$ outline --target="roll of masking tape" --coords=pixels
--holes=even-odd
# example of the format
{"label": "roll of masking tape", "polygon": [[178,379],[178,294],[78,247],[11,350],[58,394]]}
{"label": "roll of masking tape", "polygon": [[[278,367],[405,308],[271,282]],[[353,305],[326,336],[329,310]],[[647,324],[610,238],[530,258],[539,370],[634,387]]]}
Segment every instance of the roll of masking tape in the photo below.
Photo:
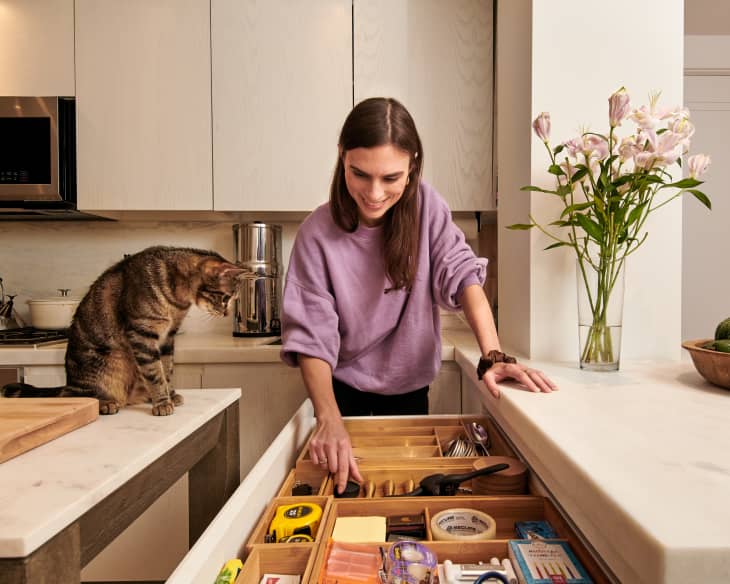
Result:
{"label": "roll of masking tape", "polygon": [[442,511],[434,515],[431,520],[431,532],[434,540],[449,541],[469,541],[494,539],[496,535],[496,522],[491,516],[478,510],[463,508],[456,508]]}

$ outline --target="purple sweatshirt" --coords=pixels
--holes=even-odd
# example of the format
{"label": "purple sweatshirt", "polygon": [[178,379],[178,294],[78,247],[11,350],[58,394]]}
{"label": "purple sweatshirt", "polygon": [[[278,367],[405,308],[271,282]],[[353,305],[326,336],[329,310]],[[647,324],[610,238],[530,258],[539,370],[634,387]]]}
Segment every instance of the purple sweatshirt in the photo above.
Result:
{"label": "purple sweatshirt", "polygon": [[411,292],[400,290],[384,293],[391,283],[386,275],[382,249],[383,230],[381,226],[371,228],[360,224],[354,233],[346,233],[333,222],[328,203],[317,208],[301,225],[292,250],[285,286],[282,311],[282,360],[292,366],[296,366],[298,353],[322,359],[330,364],[336,379],[363,391],[394,395],[411,391],[430,384],[441,366],[441,344],[439,306],[449,310],[460,310],[457,299],[465,286],[485,283],[487,259],[476,257],[466,242],[462,231],[452,223],[450,211],[445,201],[430,185],[420,182],[418,193],[420,204],[420,237],[417,272]]}

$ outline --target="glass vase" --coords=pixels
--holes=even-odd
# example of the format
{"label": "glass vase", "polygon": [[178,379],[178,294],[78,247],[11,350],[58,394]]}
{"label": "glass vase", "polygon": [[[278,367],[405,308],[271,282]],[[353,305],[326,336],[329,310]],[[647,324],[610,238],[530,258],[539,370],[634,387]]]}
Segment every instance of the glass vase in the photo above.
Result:
{"label": "glass vase", "polygon": [[619,369],[621,345],[625,270],[623,260],[619,262],[609,257],[590,261],[586,258],[577,260],[576,271],[578,307],[579,342],[580,353],[579,360],[581,369],[596,371],[613,371]]}

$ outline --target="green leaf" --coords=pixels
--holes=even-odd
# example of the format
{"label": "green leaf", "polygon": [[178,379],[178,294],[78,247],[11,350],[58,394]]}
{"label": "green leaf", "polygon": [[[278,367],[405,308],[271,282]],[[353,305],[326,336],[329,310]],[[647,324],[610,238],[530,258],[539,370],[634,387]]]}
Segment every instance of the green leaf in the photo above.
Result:
{"label": "green leaf", "polygon": [[588,171],[585,167],[581,169],[579,169],[575,172],[571,178],[571,182],[577,182],[587,175]]}
{"label": "green leaf", "polygon": [[613,181],[613,183],[612,183],[614,187],[618,187],[630,182],[634,179],[634,173],[630,173],[620,177]]}
{"label": "green leaf", "polygon": [[572,221],[565,221],[557,220],[550,223],[548,224],[551,226],[564,227],[568,227],[574,224]]}
{"label": "green leaf", "polygon": [[556,192],[558,196],[564,197],[570,194],[573,190],[572,186],[570,184],[559,186]]}
{"label": "green leaf", "polygon": [[565,208],[562,212],[560,216],[562,218],[567,214],[571,214],[577,211],[580,211],[585,209],[591,207],[592,203],[590,202],[583,202],[581,203],[577,203],[569,206]]}
{"label": "green leaf", "polygon": [[519,189],[522,191],[534,191],[552,194],[556,194],[556,192],[551,190],[547,190],[536,186],[528,185],[530,186],[524,186]]}
{"label": "green leaf", "polygon": [[712,209],[711,202],[709,198],[702,192],[698,190],[694,189],[688,189],[687,192],[691,193],[694,197],[698,199],[704,206],[710,210]]}
{"label": "green leaf", "polygon": [[556,242],[544,248],[544,251],[564,246],[568,246],[571,244],[564,242]]}
{"label": "green leaf", "polygon": [[627,224],[630,225],[637,221],[640,217],[642,213],[648,202],[645,202],[640,204],[633,208],[629,215],[628,219]]}
{"label": "green leaf", "polygon": [[533,225],[535,224],[513,224],[505,227],[508,229],[513,230],[528,230],[535,226]]}
{"label": "green leaf", "polygon": [[601,241],[603,237],[603,231],[599,225],[595,222],[590,219],[586,216],[581,214],[576,214],[575,217],[580,225],[583,229],[589,236],[597,241]]}
{"label": "green leaf", "polygon": [[668,131],[668,128],[663,128],[656,131],[657,136],[658,135],[660,135]]}
{"label": "green leaf", "polygon": [[558,165],[554,164],[553,164],[548,168],[548,172],[554,175],[559,176],[564,176],[565,174],[563,170]]}
{"label": "green leaf", "polygon": [[674,187],[682,189],[689,189],[697,186],[703,183],[702,182],[692,178],[686,178],[679,181],[665,185],[668,187]]}
{"label": "green leaf", "polygon": [[553,154],[556,155],[563,151],[565,147],[563,144],[560,144],[553,149]]}

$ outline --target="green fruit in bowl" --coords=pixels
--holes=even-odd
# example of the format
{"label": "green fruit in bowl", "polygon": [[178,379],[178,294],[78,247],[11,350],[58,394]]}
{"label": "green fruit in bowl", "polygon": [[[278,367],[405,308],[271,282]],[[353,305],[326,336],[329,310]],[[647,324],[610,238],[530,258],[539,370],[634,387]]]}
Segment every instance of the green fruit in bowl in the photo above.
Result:
{"label": "green fruit in bowl", "polygon": [[730,340],[730,317],[719,323],[716,329],[715,334],[715,340]]}
{"label": "green fruit in bowl", "polygon": [[719,352],[730,353],[730,339],[721,339],[713,342],[712,344],[714,350]]}

